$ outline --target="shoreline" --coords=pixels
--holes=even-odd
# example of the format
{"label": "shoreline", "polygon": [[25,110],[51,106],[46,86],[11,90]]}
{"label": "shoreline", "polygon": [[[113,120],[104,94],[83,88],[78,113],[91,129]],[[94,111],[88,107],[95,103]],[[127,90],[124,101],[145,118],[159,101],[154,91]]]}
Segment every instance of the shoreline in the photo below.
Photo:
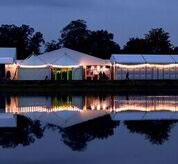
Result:
{"label": "shoreline", "polygon": [[1,81],[0,84],[0,90],[1,94],[6,94],[10,93],[17,94],[67,94],[93,94],[97,95],[104,94],[126,94],[124,93],[130,94],[128,93],[135,94],[178,94],[178,80],[124,80],[122,81]]}

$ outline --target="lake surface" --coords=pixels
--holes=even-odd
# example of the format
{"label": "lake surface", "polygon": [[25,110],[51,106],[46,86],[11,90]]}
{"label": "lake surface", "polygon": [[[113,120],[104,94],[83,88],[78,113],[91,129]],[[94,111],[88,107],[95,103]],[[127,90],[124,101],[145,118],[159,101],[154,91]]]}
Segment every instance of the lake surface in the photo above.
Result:
{"label": "lake surface", "polygon": [[174,164],[178,163],[178,95],[124,95],[88,96],[84,95],[80,96],[30,96],[0,95],[0,163],[5,164],[13,163],[24,164],[40,163],[45,164],[51,163],[55,164],[62,163],[74,163],[80,164],[100,163],[105,164],[112,163],[114,164],[123,163],[165,164],[169,163]]}

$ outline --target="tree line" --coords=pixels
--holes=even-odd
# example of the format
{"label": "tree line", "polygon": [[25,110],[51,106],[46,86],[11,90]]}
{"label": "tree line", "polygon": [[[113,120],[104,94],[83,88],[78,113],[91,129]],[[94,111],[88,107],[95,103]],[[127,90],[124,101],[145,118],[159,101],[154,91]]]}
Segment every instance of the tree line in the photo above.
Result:
{"label": "tree line", "polygon": [[0,25],[0,47],[17,47],[17,59],[24,59],[33,53],[37,55],[41,54],[41,47],[45,46],[45,52],[47,52],[58,49],[64,47],[69,48],[98,57],[105,59],[109,59],[111,55],[116,53],[129,54],[178,54],[178,48],[173,45],[170,40],[170,34],[163,29],[159,28],[152,29],[145,34],[143,38],[135,37],[137,38],[130,38],[126,44],[121,48],[119,44],[114,41],[114,35],[106,30],[92,30],[88,29],[86,21],[82,20],[76,20],[72,21],[61,30],[58,35],[59,35],[57,40],[53,40],[49,42],[45,42],[42,32],[35,32],[34,28],[27,25],[15,26],[17,25]]}

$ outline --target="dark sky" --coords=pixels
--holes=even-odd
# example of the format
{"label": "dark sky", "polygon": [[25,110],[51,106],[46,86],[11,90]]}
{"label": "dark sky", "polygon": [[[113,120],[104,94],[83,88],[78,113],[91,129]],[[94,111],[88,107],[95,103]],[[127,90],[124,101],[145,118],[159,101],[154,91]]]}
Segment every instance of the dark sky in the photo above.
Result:
{"label": "dark sky", "polygon": [[26,24],[30,25],[35,28],[36,31],[41,31],[44,35],[46,40],[48,41],[53,39],[57,39],[60,30],[72,20],[83,19],[87,21],[89,29],[105,29],[115,34],[115,39],[121,46],[127,41],[129,37],[134,37],[138,36],[142,37],[146,33],[152,28],[162,27],[163,28],[170,33],[172,42],[174,45],[178,46],[178,0],[0,0],[0,24],[18,24],[16,25]]}

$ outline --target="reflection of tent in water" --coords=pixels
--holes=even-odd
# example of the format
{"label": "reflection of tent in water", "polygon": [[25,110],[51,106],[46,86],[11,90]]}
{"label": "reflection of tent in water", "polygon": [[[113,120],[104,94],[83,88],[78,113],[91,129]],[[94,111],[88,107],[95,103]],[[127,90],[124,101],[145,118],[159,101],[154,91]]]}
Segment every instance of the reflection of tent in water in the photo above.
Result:
{"label": "reflection of tent in water", "polygon": [[29,118],[34,121],[37,120],[38,120],[47,124],[52,124],[58,126],[62,128],[70,127],[71,126],[85,122],[89,120],[90,120],[107,115],[108,114],[104,111],[75,111],[63,110],[65,111],[49,112],[38,112],[20,113],[23,115],[28,118]]}
{"label": "reflection of tent in water", "polygon": [[61,131],[62,133],[62,141],[72,149],[72,150],[77,151],[82,151],[86,148],[87,144],[87,142],[89,142],[97,138],[100,139],[105,139],[113,135],[114,133],[114,127],[115,129],[118,125],[119,127],[119,122],[113,121],[111,120],[110,115],[105,115],[105,116],[94,119],[81,124],[75,125],[71,127],[66,128]]}
{"label": "reflection of tent in water", "polygon": [[16,118],[13,114],[1,113],[0,116],[0,128],[15,128],[17,125]]}
{"label": "reflection of tent in water", "polygon": [[43,96],[21,96],[17,97],[17,96],[12,97],[14,96],[8,97],[7,95],[6,100],[6,112],[11,113],[17,113],[24,112],[37,111],[37,110],[41,111],[42,109],[46,109],[50,107],[51,105],[51,97],[45,96],[47,97]]}
{"label": "reflection of tent in water", "polygon": [[111,113],[111,116],[113,120],[132,120],[130,121],[137,120],[178,120],[178,116],[177,112],[163,111],[164,112],[159,111],[161,112],[156,111],[154,112],[149,112],[135,111],[131,111],[127,110],[129,111],[121,112]]}
{"label": "reflection of tent in water", "polygon": [[6,112],[11,113],[19,113],[38,112],[54,111],[65,110],[82,110],[83,108],[83,101],[82,97],[74,96],[56,96],[52,97],[48,96],[21,96],[17,97],[16,96],[12,97],[6,97]]}
{"label": "reflection of tent in water", "polygon": [[131,133],[139,133],[137,134],[145,135],[145,138],[149,140],[152,144],[162,144],[169,139],[169,137],[171,130],[177,121],[173,120],[148,120],[146,121],[125,121],[124,123],[128,129]]}

